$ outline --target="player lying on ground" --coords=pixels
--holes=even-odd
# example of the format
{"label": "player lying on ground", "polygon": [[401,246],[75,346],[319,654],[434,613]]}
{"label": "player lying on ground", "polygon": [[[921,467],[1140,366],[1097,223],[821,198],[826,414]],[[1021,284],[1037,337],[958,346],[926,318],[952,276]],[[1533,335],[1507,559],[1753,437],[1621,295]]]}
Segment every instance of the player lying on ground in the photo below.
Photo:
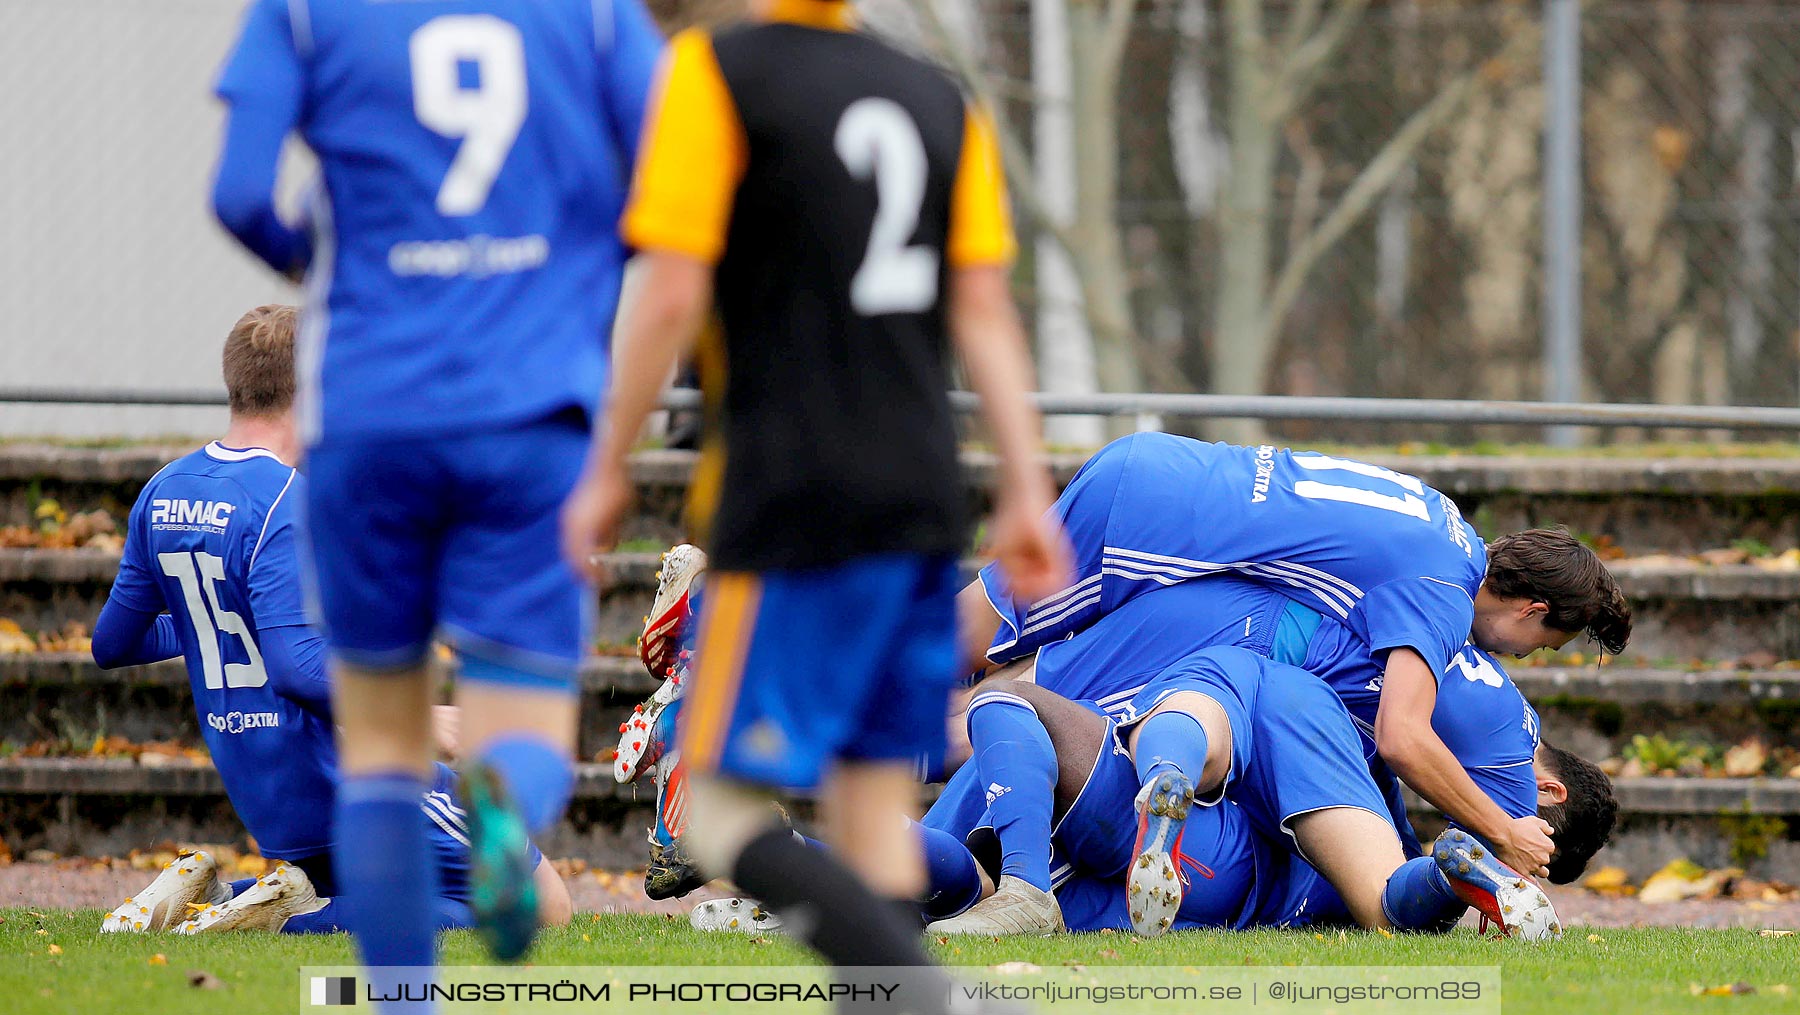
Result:
{"label": "player lying on ground", "polygon": [[[1150,681],[1122,721],[1031,684],[997,678],[980,686],[970,714],[1002,709],[1036,733],[1011,748],[1020,762],[1011,785],[954,779],[919,828],[933,874],[924,908],[932,933],[998,935],[1069,930],[1132,929],[1149,937],[1173,928],[1355,924],[1413,930],[1445,930],[1472,904],[1510,933],[1536,940],[1561,933],[1543,892],[1493,859],[1480,842],[1457,828],[1441,835],[1430,856],[1410,859],[1362,762],[1361,742],[1342,706],[1323,683],[1301,672],[1238,648],[1212,648],[1193,653]],[[1192,805],[1189,775],[1213,766],[1203,744],[1152,734],[1141,738],[1136,758],[1127,747],[1158,703],[1177,693],[1203,695],[1231,717],[1226,795]],[[1056,894],[1048,922],[1029,905],[992,906],[1013,876],[1014,845],[1029,840],[1055,872]],[[721,900],[697,906],[693,922],[704,929],[766,928],[769,920],[752,906]],[[1545,802],[1569,795],[1555,776],[1543,777]],[[1027,799],[1041,800],[1042,807],[1006,807]]]}
{"label": "player lying on ground", "polygon": [[[1022,762],[1014,784],[949,788],[926,818],[926,826],[956,834],[988,854],[998,838],[997,882],[1004,886],[1020,840],[1050,858],[1062,914],[1070,929],[1129,928],[1150,936],[1175,926],[1288,926],[1329,923],[1422,930],[1448,928],[1470,902],[1509,933],[1535,938],[1559,933],[1553,910],[1541,890],[1495,860],[1473,836],[1454,828],[1439,838],[1431,857],[1406,858],[1401,839],[1362,761],[1361,743],[1342,706],[1322,683],[1293,668],[1236,648],[1212,648],[1191,655],[1149,682],[1122,721],[1032,684],[1003,680],[985,682],[974,697],[971,714],[1000,709],[1035,733],[1013,749]],[[1222,796],[1195,803],[1191,788],[1219,761],[1202,740],[1147,725],[1156,703],[1182,694],[1206,697],[1230,717]],[[995,933],[1007,909],[973,921],[966,914],[930,925],[936,933]],[[1015,905],[1010,932],[1044,932],[1043,924]],[[1545,799],[1567,795],[1560,783],[1546,775]],[[1034,796],[1053,806],[1007,806]],[[941,901],[967,904],[967,877],[960,897]]]}
{"label": "player lying on ground", "polygon": [[[1192,741],[1210,765],[1194,770],[1191,791],[1208,798],[1226,783],[1235,740],[1228,710],[1210,696],[1174,690],[1146,702],[1145,685],[1177,671],[1196,649],[1234,645],[1264,657],[1280,634],[1284,598],[1252,582],[1216,577],[1162,588],[1136,597],[1073,636],[1042,648],[1031,661],[1005,670],[1075,700],[1093,701],[1133,728],[1129,747],[1157,752]],[[1545,783],[1532,767],[1540,754],[1538,716],[1501,667],[1474,645],[1466,645],[1454,658],[1434,696],[1430,724],[1464,774],[1509,820],[1539,819]],[[951,777],[950,798],[956,786],[1037,784],[1025,746],[1037,736],[1036,725],[1004,709],[990,709],[965,716],[974,758]],[[1546,825],[1562,848],[1549,867],[1556,880],[1569,881],[1609,833],[1613,817],[1610,794],[1582,794],[1575,800],[1554,799]],[[1364,690],[1382,676],[1368,656],[1331,621],[1321,621],[1312,646],[1340,648],[1311,655],[1311,663],[1332,675],[1329,686],[1311,673],[1285,664],[1275,673],[1337,691],[1337,696],[1370,705]],[[1035,908],[1051,923],[1050,873],[1036,844],[1027,841],[1008,854],[1006,886],[984,909]],[[1361,754],[1397,828],[1410,829],[1398,786],[1377,757],[1363,721]],[[1586,778],[1557,778],[1549,792],[1606,783],[1599,771],[1578,760],[1556,764],[1559,771],[1579,763]],[[997,805],[1001,811],[1046,804],[1027,793]],[[1420,852],[1410,833],[1401,838],[1408,856]],[[973,927],[982,916],[979,911],[966,918]]]}
{"label": "player lying on ground", "polygon": [[1466,640],[1492,652],[1513,655],[1562,646],[1584,629],[1609,653],[1621,651],[1630,635],[1631,613],[1619,587],[1593,552],[1566,533],[1536,530],[1505,536],[1485,546],[1450,499],[1413,478],[1378,466],[1311,453],[1207,443],[1149,432],[1111,442],[1084,465],[1052,509],[1069,531],[1076,558],[1076,581],[1054,596],[1017,601],[992,567],[960,596],[961,622],[970,666],[1007,662],[1065,637],[1150,590],[1233,571],[1286,596],[1292,609],[1275,619],[1267,654],[1329,676],[1307,658],[1320,649],[1315,640],[1352,638],[1375,668],[1366,688],[1366,717],[1382,761],[1426,800],[1491,843],[1508,864],[1533,873],[1543,869],[1553,847],[1536,818],[1510,819],[1466,776],[1432,728],[1436,682]]}
{"label": "player lying on ground", "polygon": [[[1071,698],[1101,701],[1121,716],[1147,679],[1199,647],[1237,645],[1264,655],[1284,653],[1323,673],[1352,711],[1378,781],[1398,827],[1407,830],[1404,801],[1370,741],[1383,674],[1366,651],[1341,625],[1320,618],[1297,649],[1281,645],[1292,640],[1292,602],[1265,587],[1237,577],[1213,577],[1204,581],[1184,582],[1133,599],[1077,635],[1045,647],[1032,659],[1032,679]],[[1456,655],[1434,700],[1430,724],[1466,774],[1510,819],[1538,816],[1540,786],[1532,771],[1539,752],[1538,718],[1502,668],[1487,654],[1467,645]],[[646,892],[656,898],[685,894],[703,882],[683,857],[678,838],[686,806],[674,757],[662,753],[679,707],[682,668],[668,636],[677,630],[687,591],[705,561],[698,549],[681,545],[666,555],[657,600],[641,643],[646,661],[666,664],[671,675],[646,706],[623,727],[615,775],[624,783],[647,767],[659,780],[659,823],[654,832]],[[1570,802],[1552,802],[1543,809],[1561,848],[1548,869],[1553,880],[1567,882],[1581,869],[1565,858],[1590,855],[1609,832],[1613,816],[1609,793],[1587,793]],[[1177,697],[1158,705],[1171,715],[1154,720],[1211,732],[1214,745],[1230,744],[1214,713]],[[994,713],[968,725],[968,738],[1000,741],[977,755],[995,768],[1010,757],[1004,725]],[[1008,892],[1048,893],[1048,871],[1039,865],[1018,870]],[[986,786],[978,763],[958,771],[951,779]],[[1571,775],[1571,784],[1606,786],[1601,776],[1581,780]],[[1418,852],[1410,833],[1404,837],[1409,854]]]}
{"label": "player lying on ground", "polygon": [[[105,669],[183,656],[202,735],[235,811],[265,856],[282,862],[255,887],[248,882],[219,885],[206,855],[186,855],[106,919],[110,930],[160,930],[188,919],[187,903],[213,905],[188,925],[195,930],[259,927],[303,931],[339,929],[340,911],[327,903],[339,884],[332,858],[337,761],[322,641],[306,621],[300,589],[294,513],[307,481],[291,465],[298,448],[293,417],[295,312],[290,306],[263,306],[244,315],[224,344],[223,369],[232,414],[224,437],[164,467],[146,485],[131,510],[119,573],[93,633],[93,658]],[[430,863],[444,875],[433,905],[435,926],[467,925],[467,834],[449,770],[438,765],[433,785],[412,802],[415,820],[429,829]],[[536,855],[533,879],[549,896],[545,919],[566,923],[570,904],[559,877]]]}

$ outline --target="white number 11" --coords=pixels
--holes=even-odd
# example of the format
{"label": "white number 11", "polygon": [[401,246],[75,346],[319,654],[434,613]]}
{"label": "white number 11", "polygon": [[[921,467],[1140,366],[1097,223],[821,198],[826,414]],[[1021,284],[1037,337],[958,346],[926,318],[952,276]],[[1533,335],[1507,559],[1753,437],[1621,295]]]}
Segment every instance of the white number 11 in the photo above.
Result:
{"label": "white number 11", "polygon": [[1341,471],[1392,483],[1401,489],[1400,497],[1358,488],[1305,480],[1294,483],[1293,490],[1296,495],[1311,499],[1328,500],[1382,509],[1428,521],[1431,516],[1423,499],[1424,489],[1422,482],[1416,478],[1374,465],[1324,456],[1302,455],[1291,459],[1296,466],[1311,471]]}

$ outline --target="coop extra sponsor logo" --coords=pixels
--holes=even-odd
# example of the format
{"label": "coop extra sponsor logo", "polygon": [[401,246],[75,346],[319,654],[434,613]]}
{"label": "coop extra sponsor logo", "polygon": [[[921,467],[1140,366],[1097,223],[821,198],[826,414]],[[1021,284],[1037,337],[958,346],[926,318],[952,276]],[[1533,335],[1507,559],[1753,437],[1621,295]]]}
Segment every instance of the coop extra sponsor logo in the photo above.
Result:
{"label": "coop extra sponsor logo", "polygon": [[252,729],[280,727],[279,714],[274,712],[242,712],[234,710],[223,715],[211,712],[207,713],[207,722],[215,730],[222,733],[237,734]]}

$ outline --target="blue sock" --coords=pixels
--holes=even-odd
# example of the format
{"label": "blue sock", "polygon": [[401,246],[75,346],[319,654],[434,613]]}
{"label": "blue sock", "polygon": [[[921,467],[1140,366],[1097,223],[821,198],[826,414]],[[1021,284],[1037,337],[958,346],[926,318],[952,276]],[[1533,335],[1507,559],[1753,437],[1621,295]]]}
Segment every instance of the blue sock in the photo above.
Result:
{"label": "blue sock", "polygon": [[516,733],[495,738],[481,754],[481,760],[496,770],[506,785],[533,835],[542,834],[560,819],[571,795],[574,783],[574,774],[570,759],[564,753],[542,738],[530,734]]}
{"label": "blue sock", "polygon": [[246,878],[232,881],[226,884],[230,892],[230,897],[234,898],[256,883],[256,879],[252,878]]}
{"label": "blue sock", "polygon": [[1051,888],[1049,862],[1057,763],[1049,735],[1028,701],[1008,692],[983,692],[970,703],[967,718],[974,760],[988,799],[988,813],[1002,848],[1002,874],[1014,876],[1047,892]]}
{"label": "blue sock", "polygon": [[1198,719],[1185,712],[1167,710],[1153,714],[1140,724],[1133,749],[1134,761],[1141,785],[1147,784],[1162,770],[1174,770],[1186,776],[1197,790],[1201,786],[1209,744],[1207,733]]}
{"label": "blue sock", "polygon": [[348,929],[342,924],[343,908],[336,899],[329,899],[324,907],[312,913],[294,915],[288,919],[280,929],[280,933],[291,934],[335,933]]}
{"label": "blue sock", "polygon": [[1406,861],[1387,881],[1382,898],[1383,913],[1396,928],[1406,930],[1448,930],[1468,907],[1454,892],[1433,858],[1429,855]]}
{"label": "blue sock", "polygon": [[[333,865],[340,892],[336,900],[341,922],[355,934],[371,982],[380,994],[393,995],[402,976],[386,967],[431,966],[435,961],[434,903],[437,873],[420,799],[430,786],[426,778],[408,771],[343,776],[337,800]],[[428,1013],[434,1009],[429,1003],[383,1005],[383,1013]]]}
{"label": "blue sock", "polygon": [[981,879],[975,859],[963,842],[951,834],[914,822],[912,827],[920,838],[927,872],[927,891],[921,907],[927,919],[933,921],[951,918],[965,911],[980,899]]}

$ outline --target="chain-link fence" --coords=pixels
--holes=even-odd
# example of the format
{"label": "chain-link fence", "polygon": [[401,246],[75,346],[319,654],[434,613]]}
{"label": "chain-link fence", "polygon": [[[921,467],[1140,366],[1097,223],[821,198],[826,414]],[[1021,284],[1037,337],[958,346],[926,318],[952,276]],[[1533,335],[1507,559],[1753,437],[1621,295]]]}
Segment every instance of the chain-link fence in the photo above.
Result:
{"label": "chain-link fence", "polygon": [[[1082,295],[1100,328],[1100,381],[1119,389],[1531,399],[1542,393],[1544,122],[1541,3],[1492,0],[1136,0],[860,0],[871,25],[972,74],[996,105],[1035,193],[1017,193],[1022,233],[1047,212],[1075,252],[1071,283],[1040,261],[1058,245],[1027,243],[1018,289],[1030,310]],[[1605,400],[1794,405],[1800,398],[1800,5],[1776,1],[1598,0],[1581,10],[1585,397]],[[207,90],[243,7],[241,0],[8,0],[0,5],[0,82],[12,98],[0,172],[11,241],[2,248],[0,374],[11,385],[195,388],[214,384],[216,343],[239,310],[287,291],[230,246],[204,210],[218,115]],[[178,430],[189,416],[0,407],[0,431]],[[1130,14],[1112,83],[1093,72],[1111,9]],[[720,17],[739,0],[654,0],[659,17]],[[1057,37],[1045,14],[1060,18],[1063,82],[1045,81]],[[1066,152],[1061,170],[1042,155]]]}

